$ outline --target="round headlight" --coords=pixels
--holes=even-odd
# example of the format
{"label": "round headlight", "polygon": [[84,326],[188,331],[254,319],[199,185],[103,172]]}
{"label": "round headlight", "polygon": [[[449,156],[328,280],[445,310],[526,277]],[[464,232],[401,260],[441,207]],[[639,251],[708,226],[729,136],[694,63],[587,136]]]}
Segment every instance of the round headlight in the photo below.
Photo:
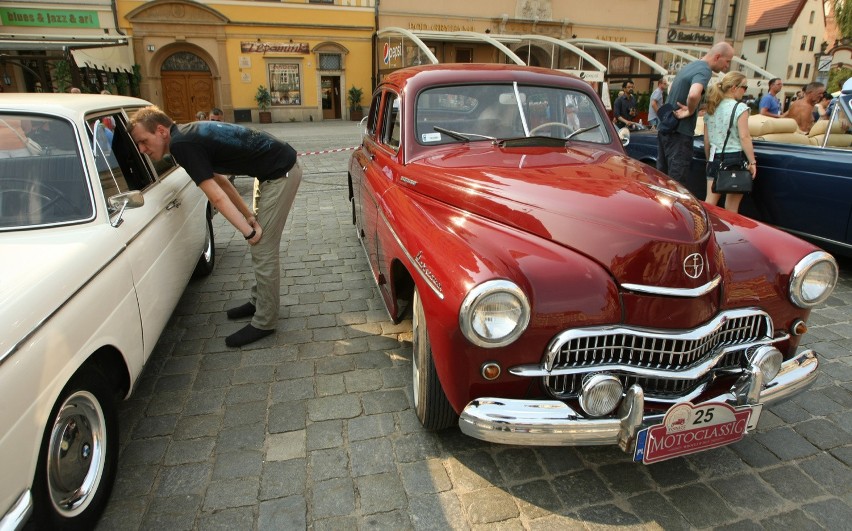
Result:
{"label": "round headlight", "polygon": [[764,382],[769,383],[778,375],[783,361],[783,355],[777,348],[770,346],[761,346],[755,351],[750,360],[751,364],[762,372],[764,376]]}
{"label": "round headlight", "polygon": [[593,417],[598,417],[609,414],[615,409],[622,397],[623,391],[622,385],[618,378],[610,374],[600,373],[587,375],[583,380],[579,401],[581,406],[586,413]]}
{"label": "round headlight", "polygon": [[796,265],[791,276],[790,285],[790,297],[792,302],[802,308],[811,308],[825,301],[831,294],[836,284],[838,276],[838,267],[836,262],[830,254],[822,251],[817,251],[806,256]]}
{"label": "round headlight", "polygon": [[461,329],[466,338],[474,344],[483,347],[502,347],[515,341],[526,328],[530,318],[530,309],[528,300],[522,290],[515,283],[505,280],[493,280],[482,283],[471,290],[462,303],[459,319]]}

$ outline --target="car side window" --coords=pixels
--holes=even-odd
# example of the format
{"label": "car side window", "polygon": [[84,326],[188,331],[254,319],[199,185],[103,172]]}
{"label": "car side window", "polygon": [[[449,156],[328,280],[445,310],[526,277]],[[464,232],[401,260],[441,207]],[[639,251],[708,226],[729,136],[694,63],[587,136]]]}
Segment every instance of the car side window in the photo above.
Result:
{"label": "car side window", "polygon": [[369,136],[373,136],[376,130],[379,111],[380,110],[381,98],[382,93],[380,92],[373,96],[370,108],[366,129],[366,131]]}
{"label": "car side window", "polygon": [[400,147],[401,130],[401,125],[400,98],[395,94],[391,93],[387,93],[384,104],[385,111],[383,115],[382,138],[382,142],[396,152]]}
{"label": "car side window", "polygon": [[126,129],[126,123],[121,113],[116,112],[111,114],[98,115],[87,118],[91,143],[102,188],[106,199],[115,195],[133,190],[144,190],[151,185],[154,181],[150,173],[146,168],[141,156]]}

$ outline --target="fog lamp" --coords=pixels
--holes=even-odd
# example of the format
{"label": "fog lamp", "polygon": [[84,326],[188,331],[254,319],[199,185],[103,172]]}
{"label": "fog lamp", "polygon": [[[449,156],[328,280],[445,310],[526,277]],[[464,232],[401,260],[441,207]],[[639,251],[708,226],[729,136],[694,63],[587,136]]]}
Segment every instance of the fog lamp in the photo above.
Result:
{"label": "fog lamp", "polygon": [[764,378],[764,382],[768,383],[778,375],[783,361],[783,355],[777,348],[770,346],[761,346],[755,350],[753,355],[750,358],[750,362],[753,368],[760,370],[763,374]]}
{"label": "fog lamp", "polygon": [[606,415],[612,412],[617,406],[623,395],[623,389],[620,380],[611,374],[599,373],[587,375],[583,380],[579,401],[582,408],[587,414],[593,417],[598,417]]}

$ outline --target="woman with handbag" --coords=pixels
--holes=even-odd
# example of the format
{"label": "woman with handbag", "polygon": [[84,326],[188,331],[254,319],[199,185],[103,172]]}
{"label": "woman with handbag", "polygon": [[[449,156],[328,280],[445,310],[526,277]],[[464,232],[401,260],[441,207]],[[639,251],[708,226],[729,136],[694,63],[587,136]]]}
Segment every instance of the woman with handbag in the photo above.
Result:
{"label": "woman with handbag", "polygon": [[707,163],[707,190],[706,203],[717,205],[722,194],[726,195],[725,208],[730,211],[737,212],[744,193],[751,191],[751,182],[756,176],[755,154],[748,127],[749,107],[741,101],[747,87],[745,76],[739,72],[729,72],[718,82],[711,82],[708,86],[707,105],[704,121],[704,147]]}

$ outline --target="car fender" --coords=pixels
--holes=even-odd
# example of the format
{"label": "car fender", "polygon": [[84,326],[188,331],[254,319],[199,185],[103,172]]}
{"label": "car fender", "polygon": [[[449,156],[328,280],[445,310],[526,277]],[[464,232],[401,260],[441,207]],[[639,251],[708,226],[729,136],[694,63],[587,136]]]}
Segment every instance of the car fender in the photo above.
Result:
{"label": "car fender", "polygon": [[[22,341],[16,350],[0,366],[0,378],[4,407],[0,409],[0,420],[6,428],[0,438],[0,451],[4,455],[15,455],[16,459],[7,460],[4,475],[8,479],[0,489],[0,507],[9,508],[23,491],[28,488],[34,476],[44,429],[51,411],[62,390],[77,371],[82,370],[94,353],[106,350],[121,358],[116,365],[124,367],[132,384],[141,372],[143,362],[141,321],[135,292],[129,271],[130,265],[126,253],[121,253],[93,277],[86,287],[73,295],[37,330]],[[110,294],[111,304],[104,304],[103,294]],[[126,380],[122,374],[115,382]]]}
{"label": "car fender", "polygon": [[[564,323],[603,324],[621,320],[622,313],[617,286],[607,271],[587,257],[547,240],[446,205],[402,187],[396,187],[383,196],[382,220],[377,230],[383,271],[392,272],[394,262],[402,264],[415,283],[421,296],[438,376],[453,407],[459,412],[484,386],[503,386],[502,391],[515,395],[525,394],[530,380],[513,377],[506,369],[498,382],[488,382],[476,376],[485,361],[499,359],[505,369],[517,364],[540,362],[549,341],[564,328]],[[517,284],[530,300],[532,326],[508,348],[479,348],[465,338],[459,329],[459,311],[466,295],[476,285],[491,279],[507,279]],[[547,279],[534,286],[528,278]],[[398,282],[392,278],[388,285],[393,286]]]}

